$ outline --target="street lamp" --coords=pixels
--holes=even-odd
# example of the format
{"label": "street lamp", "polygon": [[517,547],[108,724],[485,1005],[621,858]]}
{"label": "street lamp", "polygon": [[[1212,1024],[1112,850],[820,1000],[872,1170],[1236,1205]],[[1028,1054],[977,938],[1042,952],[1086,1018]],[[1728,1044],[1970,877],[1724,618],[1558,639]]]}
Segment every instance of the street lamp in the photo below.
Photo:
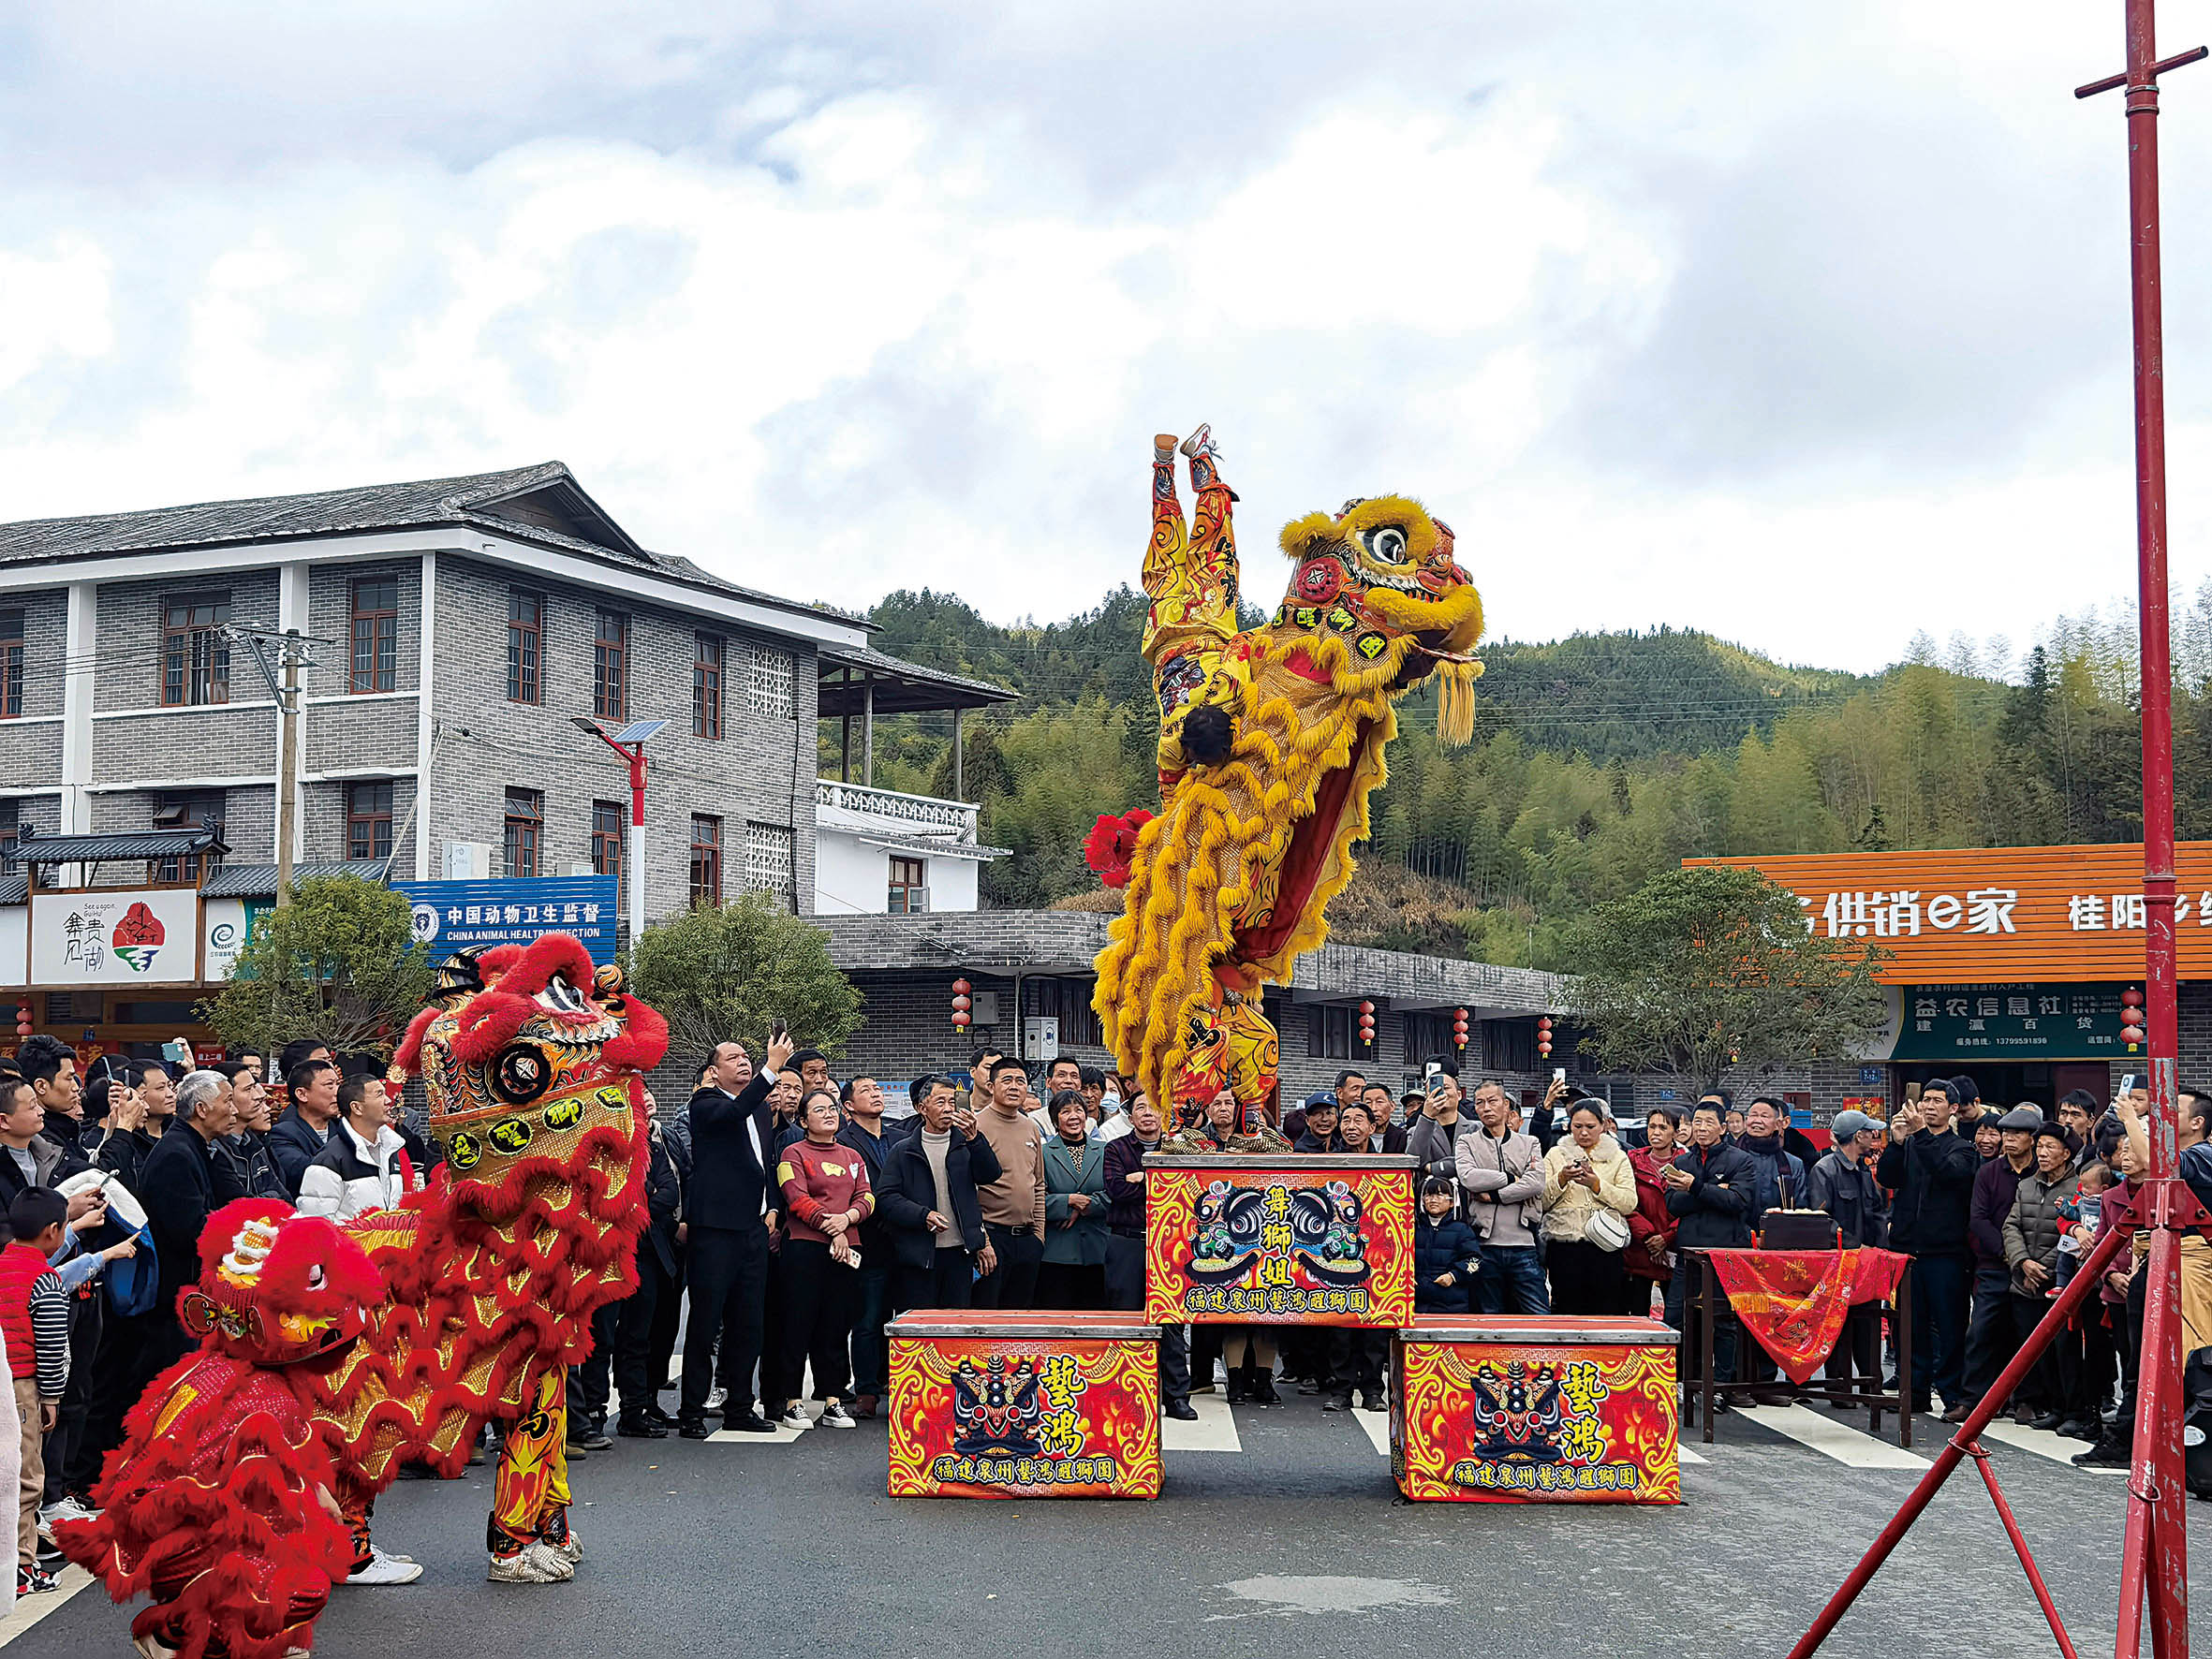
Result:
{"label": "street lamp", "polygon": [[631,794],[631,815],[626,861],[629,874],[628,913],[630,947],[635,952],[644,926],[645,850],[644,844],[646,770],[645,742],[668,723],[662,719],[636,720],[612,735],[594,718],[579,715],[572,718],[574,726],[604,742],[627,762]]}

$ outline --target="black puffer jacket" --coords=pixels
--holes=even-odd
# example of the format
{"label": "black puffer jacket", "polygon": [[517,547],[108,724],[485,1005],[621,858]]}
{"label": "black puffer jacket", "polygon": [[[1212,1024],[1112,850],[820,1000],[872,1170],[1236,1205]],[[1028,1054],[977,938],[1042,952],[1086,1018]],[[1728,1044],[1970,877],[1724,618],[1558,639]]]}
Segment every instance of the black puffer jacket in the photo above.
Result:
{"label": "black puffer jacket", "polygon": [[1666,1201],[1669,1211],[1679,1218],[1675,1242],[1677,1249],[1745,1248],[1752,1242],[1750,1216],[1759,1177],[1759,1169],[1750,1156],[1724,1139],[1708,1148],[1691,1146],[1674,1161],[1674,1167],[1692,1174],[1693,1183],[1689,1188],[1668,1190]]}
{"label": "black puffer jacket", "polygon": [[[1424,1210],[1416,1218],[1414,1243],[1415,1310],[1425,1313],[1465,1314],[1470,1311],[1472,1291],[1481,1255],[1480,1241],[1471,1226],[1452,1216],[1440,1225],[1433,1222]],[[1450,1285],[1438,1285],[1437,1278],[1450,1272],[1455,1281]]]}
{"label": "black puffer jacket", "polygon": [[1924,1130],[1893,1140],[1883,1151],[1876,1167],[1877,1182],[1895,1194],[1891,1215],[1891,1237],[1895,1249],[1915,1255],[1967,1256],[1972,1252],[1969,1226],[1974,1182],[1982,1165],[1972,1143],[1949,1131],[1939,1135]]}

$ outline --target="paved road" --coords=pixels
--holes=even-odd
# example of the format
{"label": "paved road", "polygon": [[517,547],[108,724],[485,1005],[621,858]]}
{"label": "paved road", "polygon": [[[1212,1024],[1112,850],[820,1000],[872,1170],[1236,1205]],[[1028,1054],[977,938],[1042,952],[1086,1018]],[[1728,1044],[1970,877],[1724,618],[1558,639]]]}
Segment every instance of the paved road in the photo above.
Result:
{"label": "paved road", "polygon": [[[1379,1446],[1381,1419],[1322,1415],[1314,1400],[1234,1411],[1201,1397],[1208,1420],[1179,1434],[1215,1449],[1170,1449],[1167,1494],[1158,1503],[894,1501],[884,1496],[883,1423],[762,1440],[623,1442],[576,1467],[577,1520],[591,1554],[573,1585],[493,1588],[481,1580],[487,1471],[455,1483],[403,1483],[378,1503],[378,1538],[427,1563],[426,1578],[405,1590],[338,1591],[319,1628],[318,1659],[390,1659],[395,1654],[597,1659],[610,1654],[1040,1655],[1299,1652],[1434,1659],[1438,1653],[1773,1655],[1784,1652],[1911,1485],[1918,1464],[1824,1414],[1723,1417],[1719,1440],[1684,1469],[1685,1504],[1674,1508],[1397,1505]],[[2054,1647],[1977,1479],[1964,1468],[1824,1652],[1882,1659],[1928,1649],[1996,1656],[2049,1654]],[[2079,1445],[2027,1435],[2032,1446],[1994,1445],[1994,1462],[2084,1652],[2111,1650],[2124,1481],[2055,1461]],[[126,1613],[89,1589],[51,1608],[35,1627],[0,1622],[0,1643],[38,1659],[113,1659],[126,1652]],[[1939,1446],[1942,1426],[1923,1418],[1919,1455]],[[2212,1607],[2212,1570],[2198,1570],[2192,1593]]]}

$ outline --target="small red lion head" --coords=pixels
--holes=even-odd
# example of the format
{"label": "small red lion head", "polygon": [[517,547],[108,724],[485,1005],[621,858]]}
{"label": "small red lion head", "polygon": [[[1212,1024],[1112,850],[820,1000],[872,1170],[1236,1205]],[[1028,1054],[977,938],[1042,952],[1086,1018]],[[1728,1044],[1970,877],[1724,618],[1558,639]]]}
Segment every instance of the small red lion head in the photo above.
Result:
{"label": "small red lion head", "polygon": [[212,1215],[199,1241],[201,1270],[198,1286],[181,1297],[178,1309],[185,1327],[208,1348],[262,1366],[294,1363],[341,1346],[361,1334],[365,1310],[383,1300],[384,1282],[358,1243],[329,1220],[297,1214],[288,1204],[269,1199],[243,1199],[229,1204]]}

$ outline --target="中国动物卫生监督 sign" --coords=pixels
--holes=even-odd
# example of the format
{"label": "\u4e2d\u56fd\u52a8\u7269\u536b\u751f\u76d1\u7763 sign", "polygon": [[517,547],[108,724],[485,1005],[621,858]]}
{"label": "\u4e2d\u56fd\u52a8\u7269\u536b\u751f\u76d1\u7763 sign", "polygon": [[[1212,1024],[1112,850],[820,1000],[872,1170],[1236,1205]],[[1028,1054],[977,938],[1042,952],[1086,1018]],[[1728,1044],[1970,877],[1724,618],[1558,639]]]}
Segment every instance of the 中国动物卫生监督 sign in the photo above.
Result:
{"label": "\u4e2d\u56fd\u52a8\u7269\u536b\u751f\u76d1\u7763 sign", "polygon": [[467,947],[529,943],[546,932],[572,933],[584,947],[597,965],[612,962],[616,947],[616,878],[611,874],[576,877],[509,878],[476,881],[437,880],[391,883],[393,889],[406,895],[411,904],[413,938],[429,947],[435,959]]}

